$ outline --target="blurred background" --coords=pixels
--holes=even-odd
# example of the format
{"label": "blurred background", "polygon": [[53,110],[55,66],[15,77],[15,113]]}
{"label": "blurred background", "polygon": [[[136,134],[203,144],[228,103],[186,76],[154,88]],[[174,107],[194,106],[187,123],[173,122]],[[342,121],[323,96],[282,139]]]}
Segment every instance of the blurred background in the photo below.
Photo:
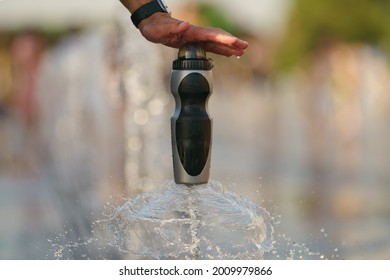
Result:
{"label": "blurred background", "polygon": [[[309,250],[322,259],[390,259],[390,146],[390,4],[390,0],[248,0],[242,1],[202,0],[168,0],[167,4],[175,17],[197,24],[218,26],[248,41],[250,46],[244,56],[228,58],[209,55],[217,62],[214,71],[214,92],[210,100],[209,110],[214,120],[214,128],[211,178],[221,182],[231,190],[248,197],[268,210],[275,219],[276,250],[265,258],[300,258],[299,250]],[[0,259],[57,259],[61,242],[72,244],[65,258],[120,258],[115,252],[103,251],[90,241],[94,233],[93,222],[101,217],[106,205],[120,202],[119,197],[133,197],[141,192],[152,191],[164,182],[173,178],[171,158],[170,125],[173,103],[169,89],[170,66],[178,51],[147,42],[131,24],[128,11],[116,0],[51,1],[47,0],[0,0]],[[53,242],[57,249],[53,255]]]}

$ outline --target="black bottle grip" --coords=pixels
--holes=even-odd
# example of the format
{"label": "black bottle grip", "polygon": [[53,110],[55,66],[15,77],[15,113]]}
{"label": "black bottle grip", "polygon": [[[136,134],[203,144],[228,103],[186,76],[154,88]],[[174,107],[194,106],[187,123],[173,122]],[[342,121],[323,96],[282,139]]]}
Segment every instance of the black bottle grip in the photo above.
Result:
{"label": "black bottle grip", "polygon": [[207,101],[211,92],[210,86],[206,78],[200,73],[194,72],[186,76],[180,83],[178,89],[179,96],[181,103],[181,110],[176,123],[176,144],[181,163],[188,174],[192,176],[196,176],[200,174],[204,168],[208,159],[211,146],[211,120],[207,111]]}

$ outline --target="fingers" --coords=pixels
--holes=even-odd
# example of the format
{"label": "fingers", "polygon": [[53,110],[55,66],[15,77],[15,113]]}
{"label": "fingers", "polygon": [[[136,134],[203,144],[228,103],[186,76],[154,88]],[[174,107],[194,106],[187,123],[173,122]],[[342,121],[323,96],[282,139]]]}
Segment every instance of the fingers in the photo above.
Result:
{"label": "fingers", "polygon": [[248,43],[220,29],[212,27],[207,27],[191,26],[185,33],[182,37],[186,42],[200,42],[204,47],[206,51],[211,52],[222,55],[229,56],[236,55],[234,56],[239,56],[243,55],[244,51],[248,46]]}
{"label": "fingers", "polygon": [[242,56],[244,53],[244,49],[237,48],[233,48],[230,46],[216,44],[213,42],[206,42],[202,44],[203,47],[206,52],[211,52],[219,55],[223,55],[227,57],[234,56]]}
{"label": "fingers", "polygon": [[219,28],[209,27],[191,26],[191,28],[187,31],[186,35],[190,38],[195,41],[212,42],[218,43],[218,44],[230,46],[238,48],[247,48],[247,43],[241,40]]}

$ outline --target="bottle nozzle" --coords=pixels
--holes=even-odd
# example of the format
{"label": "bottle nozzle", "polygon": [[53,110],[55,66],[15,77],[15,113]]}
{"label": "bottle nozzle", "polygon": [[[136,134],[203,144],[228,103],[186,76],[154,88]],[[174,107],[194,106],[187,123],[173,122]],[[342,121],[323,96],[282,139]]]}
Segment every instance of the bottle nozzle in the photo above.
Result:
{"label": "bottle nozzle", "polygon": [[180,48],[178,54],[178,59],[182,60],[183,59],[206,59],[206,53],[200,44],[192,43],[189,44],[187,43]]}
{"label": "bottle nozzle", "polygon": [[202,46],[197,43],[187,43],[180,48],[178,54],[178,59],[173,61],[173,70],[210,70],[214,67],[214,63],[212,59],[207,58],[206,53]]}

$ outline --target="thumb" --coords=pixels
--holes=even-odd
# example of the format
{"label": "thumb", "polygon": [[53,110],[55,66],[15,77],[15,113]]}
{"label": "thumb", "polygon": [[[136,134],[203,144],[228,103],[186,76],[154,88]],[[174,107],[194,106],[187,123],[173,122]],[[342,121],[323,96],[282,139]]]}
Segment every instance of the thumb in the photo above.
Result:
{"label": "thumb", "polygon": [[177,26],[176,32],[177,34],[184,33],[190,28],[190,23],[183,21],[181,21]]}
{"label": "thumb", "polygon": [[169,27],[168,31],[165,36],[166,36],[166,41],[162,44],[175,48],[180,48],[185,42],[186,44],[185,36],[186,32],[190,29],[191,25],[190,23],[182,21],[178,21]]}

